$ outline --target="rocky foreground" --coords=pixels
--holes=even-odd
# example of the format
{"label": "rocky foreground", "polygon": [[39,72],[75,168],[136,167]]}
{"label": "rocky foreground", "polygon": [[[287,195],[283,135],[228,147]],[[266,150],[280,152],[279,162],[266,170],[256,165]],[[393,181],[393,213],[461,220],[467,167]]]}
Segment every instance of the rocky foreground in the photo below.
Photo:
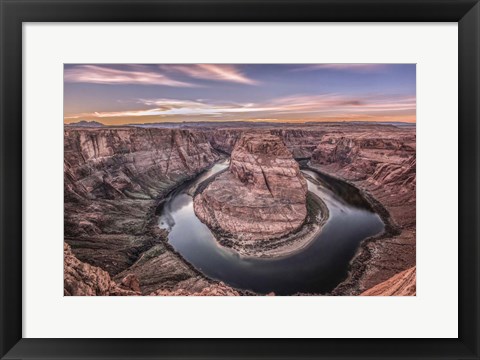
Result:
{"label": "rocky foreground", "polygon": [[[226,154],[231,154],[238,140],[252,128],[203,129],[78,128],[70,127],[64,131],[64,149],[65,239],[64,260],[65,268],[64,291],[66,295],[233,295],[244,294],[218,282],[209,280],[191,266],[168,245],[166,232],[157,226],[155,211],[170,191],[209,167]],[[359,295],[415,265],[415,128],[399,128],[391,126],[352,124],[323,124],[319,125],[293,125],[268,129],[268,133],[280,137],[296,159],[307,158],[311,167],[353,183],[375,204],[387,223],[387,232],[380,237],[364,241],[352,262],[349,277],[333,291],[331,295]],[[239,159],[236,176],[249,173],[240,166],[246,161]]]}
{"label": "rocky foreground", "polygon": [[[98,267],[80,261],[72,254],[69,244],[64,244],[64,295],[71,296],[137,296],[142,295],[139,279],[133,274],[127,275],[118,282],[113,281],[108,273]],[[186,283],[181,282],[170,290],[164,289],[157,290],[149,294],[151,296],[240,296],[241,293],[222,283],[210,283],[202,280]]]}
{"label": "rocky foreground", "polygon": [[244,244],[249,242],[264,241],[282,237],[299,229],[303,224],[307,215],[306,201],[307,189],[307,183],[300,171],[299,166],[280,138],[274,135],[261,133],[246,133],[238,140],[232,153],[228,171],[221,173],[202,191],[195,196],[194,207],[196,215],[211,228],[222,236],[227,236],[235,242]]}
{"label": "rocky foreground", "polygon": [[416,266],[406,270],[377,285],[362,293],[361,296],[416,296]]}
{"label": "rocky foreground", "polygon": [[108,273],[98,267],[79,261],[72,252],[70,246],[64,243],[64,295],[75,296],[119,296],[140,295],[140,291],[137,279],[130,277],[127,286],[123,286],[113,281]]}

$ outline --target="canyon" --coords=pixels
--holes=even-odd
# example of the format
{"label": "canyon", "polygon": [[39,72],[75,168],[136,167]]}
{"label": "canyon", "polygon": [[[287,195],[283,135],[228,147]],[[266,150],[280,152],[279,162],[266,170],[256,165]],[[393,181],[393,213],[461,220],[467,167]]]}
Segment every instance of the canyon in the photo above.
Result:
{"label": "canyon", "polygon": [[[64,291],[65,295],[255,295],[247,290],[240,290],[206,276],[183,258],[168,241],[168,230],[158,227],[158,211],[171,193],[198,176],[221,160],[230,158],[229,169],[217,175],[196,190],[194,203],[197,216],[228,238],[223,244],[248,254],[248,244],[253,241],[262,241],[287,235],[298,230],[308,217],[306,202],[307,193],[305,181],[299,170],[300,166],[332,176],[355,186],[372,205],[387,225],[382,233],[364,240],[354,255],[345,279],[327,294],[334,295],[360,295],[380,284],[387,282],[376,294],[389,294],[388,288],[395,288],[398,281],[387,280],[415,266],[415,196],[416,182],[415,127],[398,127],[390,125],[337,123],[274,126],[257,129],[252,126],[191,126],[187,124],[179,128],[101,127],[66,127],[64,131],[64,217],[65,229],[64,264],[65,268]],[[254,204],[274,211],[250,211]],[[239,202],[227,201],[234,193]]]}
{"label": "canyon", "polygon": [[65,240],[78,260],[105,270],[111,278],[120,283],[125,276],[133,274],[139,281],[144,295],[164,287],[173,290],[178,286],[200,291],[210,283],[169,247],[165,232],[158,228],[155,219],[155,210],[166,195],[179,184],[196,175],[220,158],[202,134],[183,130],[124,128],[77,129],[66,128],[64,134],[64,206]]}
{"label": "canyon", "polygon": [[269,133],[256,132],[243,134],[237,141],[231,155],[228,171],[223,172],[215,177],[206,187],[197,193],[194,199],[194,207],[196,215],[219,235],[231,239],[241,253],[253,255],[246,251],[250,243],[266,242],[283,237],[298,230],[303,224],[307,216],[306,198],[307,194],[307,183],[300,171],[299,165],[294,159],[280,137]]}
{"label": "canyon", "polygon": [[350,131],[339,131],[325,135],[312,154],[310,166],[323,172],[350,182],[365,193],[384,215],[387,226],[386,232],[381,237],[381,241],[375,238],[364,241],[352,262],[349,278],[334,290],[332,294],[356,294],[364,291],[406,269],[415,265],[416,261],[416,138],[414,129],[406,128],[386,128],[380,131],[370,132],[354,129]]}

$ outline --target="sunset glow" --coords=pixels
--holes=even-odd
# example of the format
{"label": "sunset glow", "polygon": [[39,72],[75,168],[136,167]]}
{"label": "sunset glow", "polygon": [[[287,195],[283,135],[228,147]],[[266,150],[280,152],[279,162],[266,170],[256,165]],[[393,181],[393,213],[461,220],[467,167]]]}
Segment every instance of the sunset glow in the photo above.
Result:
{"label": "sunset glow", "polygon": [[225,65],[211,64],[139,65],[78,64],[65,66],[64,75],[64,123],[70,123],[85,120],[93,120],[108,125],[193,121],[251,121],[280,122],[345,121],[416,122],[416,70],[414,64],[311,64],[271,65],[263,64]]}

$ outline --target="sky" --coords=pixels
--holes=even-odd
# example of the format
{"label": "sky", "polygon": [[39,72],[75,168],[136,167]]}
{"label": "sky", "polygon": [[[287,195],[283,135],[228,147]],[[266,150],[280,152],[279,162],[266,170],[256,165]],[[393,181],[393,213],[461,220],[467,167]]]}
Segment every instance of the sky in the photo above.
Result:
{"label": "sky", "polygon": [[416,122],[416,64],[170,64],[65,64],[64,69],[64,124],[85,120],[101,122],[106,125],[139,124],[161,122],[207,121],[308,122],[345,121]]}

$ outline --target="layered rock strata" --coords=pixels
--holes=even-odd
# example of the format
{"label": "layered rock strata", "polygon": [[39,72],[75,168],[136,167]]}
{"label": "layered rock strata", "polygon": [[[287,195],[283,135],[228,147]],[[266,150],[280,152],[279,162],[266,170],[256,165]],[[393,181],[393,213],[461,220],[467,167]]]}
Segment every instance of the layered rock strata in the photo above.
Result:
{"label": "layered rock strata", "polygon": [[183,289],[175,290],[158,290],[150,294],[152,296],[240,296],[241,294],[237,291],[228,286],[221,282],[218,284],[213,284],[206,287],[199,291],[191,291]]}
{"label": "layered rock strata", "polygon": [[216,176],[214,180],[195,196],[194,203],[195,212],[200,219],[218,233],[240,241],[266,241],[284,236],[298,230],[305,221],[307,214],[306,202],[307,184],[297,164],[281,139],[268,133],[246,133],[237,141],[231,156],[229,170]]}
{"label": "layered rock strata", "polygon": [[416,296],[416,267],[413,267],[395,275],[389,279],[362,293],[361,296]]}
{"label": "layered rock strata", "polygon": [[332,176],[347,180],[363,191],[365,196],[370,199],[377,211],[387,223],[386,232],[380,236],[364,241],[352,261],[349,277],[333,291],[333,295],[357,295],[388,279],[398,273],[414,266],[416,261],[416,145],[415,127],[401,128],[390,126],[362,127],[345,127],[325,135],[313,153],[310,166]]}
{"label": "layered rock strata", "polygon": [[[314,127],[310,128],[306,127],[291,127],[285,126],[281,128],[273,127],[271,129],[263,130],[268,132],[281,138],[286,146],[292,154],[294,158],[309,158],[312,154],[325,132],[324,128]],[[230,154],[233,150],[237,141],[242,135],[244,133],[251,131],[251,128],[240,128],[214,129],[206,131],[205,134],[213,147],[221,152]]]}
{"label": "layered rock strata", "polygon": [[114,282],[106,271],[78,260],[72,252],[70,246],[64,243],[64,295],[73,296],[121,296],[140,295],[140,289],[137,280],[132,276],[126,277],[123,286]]}
{"label": "layered rock strata", "polygon": [[[158,289],[176,289],[181,282],[185,288],[198,291],[209,284],[202,275],[186,264],[184,260],[170,248],[166,240],[167,233],[157,227],[155,211],[158,205],[172,189],[210,166],[219,159],[219,154],[210,145],[203,133],[187,130],[127,128],[66,128],[64,132],[64,239],[71,247],[73,253],[78,260],[106,271],[114,282],[120,284],[127,275],[132,274],[138,279],[142,294],[148,294]],[[103,290],[85,290],[84,294],[105,294],[104,287]],[[103,276],[98,275],[98,281],[102,281]]]}
{"label": "layered rock strata", "polygon": [[[207,279],[183,260],[166,242],[167,233],[157,227],[155,210],[169,192],[188,179],[195,176],[218,160],[221,152],[231,153],[242,135],[248,132],[248,127],[240,128],[193,129],[91,128],[65,128],[64,192],[65,196],[65,240],[73,248],[65,250],[65,295],[119,295],[140,293],[146,295],[157,292],[167,295],[222,293],[221,285]],[[279,136],[296,158],[311,157],[310,166],[330,175],[349,181],[362,191],[388,223],[387,232],[381,236],[364,241],[351,263],[349,277],[333,291],[332,295],[358,295],[415,265],[415,195],[416,183],[415,128],[367,124],[333,124],[273,126],[266,133]]]}
{"label": "layered rock strata", "polygon": [[[140,281],[134,273],[129,273],[125,276],[119,276],[118,281],[114,281],[107,272],[100,268],[78,260],[72,252],[70,246],[64,242],[64,295],[71,296],[135,296],[148,294],[151,296],[240,296],[242,294],[221,282],[218,283],[206,280],[200,277],[192,277],[185,280],[176,282],[172,285],[163,283],[161,288],[149,293],[150,287],[144,281],[141,288]],[[164,266],[163,259],[160,259],[160,263],[155,265]]]}

